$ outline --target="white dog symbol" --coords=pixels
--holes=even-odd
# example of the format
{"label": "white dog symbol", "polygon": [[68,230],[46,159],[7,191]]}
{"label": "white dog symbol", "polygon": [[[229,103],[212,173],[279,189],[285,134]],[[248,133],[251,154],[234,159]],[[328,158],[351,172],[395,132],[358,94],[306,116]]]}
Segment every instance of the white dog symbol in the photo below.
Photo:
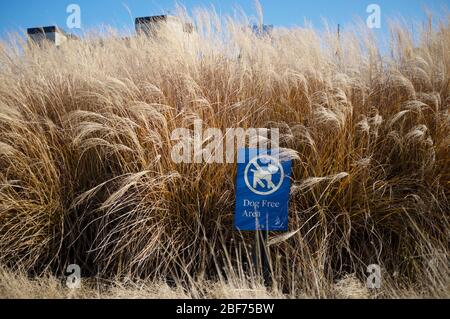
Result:
{"label": "white dog symbol", "polygon": [[[253,182],[253,188],[256,189],[257,184],[261,187],[269,189],[275,189],[276,187],[272,181],[272,179],[273,175],[277,173],[279,169],[277,166],[270,164],[266,167],[262,168],[255,162],[254,164],[257,170],[251,169],[251,171],[254,175]],[[263,182],[264,180],[267,184],[267,185]]]}

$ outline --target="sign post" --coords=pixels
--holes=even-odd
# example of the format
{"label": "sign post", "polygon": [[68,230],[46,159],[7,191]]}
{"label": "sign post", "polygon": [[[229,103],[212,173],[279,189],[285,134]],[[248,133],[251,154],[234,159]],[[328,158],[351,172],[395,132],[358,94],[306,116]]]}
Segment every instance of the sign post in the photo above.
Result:
{"label": "sign post", "polygon": [[238,155],[238,163],[236,189],[236,206],[234,220],[235,228],[240,231],[256,231],[256,238],[253,248],[253,259],[255,267],[263,275],[265,283],[268,284],[270,276],[267,246],[268,231],[277,231],[286,232],[288,229],[288,212],[290,188],[290,179],[292,162],[290,158],[284,158],[278,149],[272,150],[244,149],[240,149]]}

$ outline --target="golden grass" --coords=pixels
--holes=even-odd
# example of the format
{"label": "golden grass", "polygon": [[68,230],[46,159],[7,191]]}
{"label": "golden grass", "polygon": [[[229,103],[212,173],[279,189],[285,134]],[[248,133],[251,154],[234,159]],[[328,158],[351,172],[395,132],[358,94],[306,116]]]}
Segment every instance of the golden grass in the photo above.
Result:
{"label": "golden grass", "polygon": [[413,44],[412,35],[403,26],[393,26],[390,56],[382,56],[372,37],[363,30],[349,30],[338,39],[335,34],[307,29],[275,30],[273,37],[258,37],[241,28],[247,21],[223,20],[209,12],[201,11],[193,18],[200,30],[190,36],[162,29],[158,38],[137,37],[126,40],[117,39],[72,41],[59,49],[23,44],[2,43],[0,47],[0,263],[10,268],[20,268],[33,275],[51,272],[60,276],[68,264],[78,263],[86,275],[118,279],[126,276],[159,282],[169,279],[191,288],[195,297],[196,282],[219,282],[218,296],[226,296],[229,285],[246,285],[247,250],[243,243],[252,236],[233,231],[235,164],[175,164],[169,155],[175,142],[170,139],[171,132],[178,127],[192,128],[195,119],[202,119],[205,127],[280,128],[282,146],[299,154],[294,162],[289,227],[294,234],[269,246],[275,288],[290,297],[331,297],[336,282],[352,274],[363,283],[367,264],[380,264],[389,294],[402,290],[424,291],[427,296],[449,296],[449,266],[450,112],[450,31],[447,18],[434,29],[422,29],[419,44]]}
{"label": "golden grass", "polygon": [[[2,268],[0,272],[0,299],[203,299],[207,298],[218,299],[308,299],[315,298],[304,291],[298,291],[294,294],[288,294],[274,287],[269,288],[259,284],[255,284],[243,279],[236,284],[229,282],[200,280],[188,288],[181,283],[169,284],[161,280],[131,280],[130,278],[114,279],[84,278],[81,283],[81,287],[77,289],[69,289],[65,283],[66,278],[58,278],[50,274],[42,274],[36,277],[30,278],[24,272]],[[325,291],[323,297],[337,299],[414,298],[448,298],[449,290],[432,291],[418,287],[411,287],[407,289],[403,287],[393,287],[388,285],[377,291],[369,290],[355,274],[348,274],[331,286],[329,290]]]}

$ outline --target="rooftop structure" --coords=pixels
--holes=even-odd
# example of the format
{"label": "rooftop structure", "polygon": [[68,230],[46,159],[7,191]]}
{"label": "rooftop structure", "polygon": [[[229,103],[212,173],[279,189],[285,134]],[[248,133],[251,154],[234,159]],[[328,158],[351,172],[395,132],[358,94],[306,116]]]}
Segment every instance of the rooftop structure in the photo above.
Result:
{"label": "rooftop structure", "polygon": [[73,39],[77,37],[76,36],[68,34],[56,26],[48,26],[44,27],[40,27],[30,28],[26,30],[30,40],[40,45],[44,43],[53,43],[57,48],[69,39]]}
{"label": "rooftop structure", "polygon": [[192,23],[185,23],[179,18],[174,16],[166,15],[157,15],[159,16],[139,17],[135,19],[135,25],[136,33],[140,34],[144,34],[150,36],[154,36],[159,29],[164,26],[167,26],[176,30],[179,29],[186,33],[192,33],[194,29]]}
{"label": "rooftop structure", "polygon": [[252,25],[251,28],[253,33],[258,36],[269,36],[271,35],[274,28],[274,26],[272,25]]}

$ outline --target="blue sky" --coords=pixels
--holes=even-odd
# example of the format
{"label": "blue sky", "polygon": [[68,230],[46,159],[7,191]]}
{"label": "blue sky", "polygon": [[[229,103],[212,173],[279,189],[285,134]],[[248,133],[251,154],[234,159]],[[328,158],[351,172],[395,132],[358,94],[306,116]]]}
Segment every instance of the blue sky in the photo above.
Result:
{"label": "blue sky", "polygon": [[[66,11],[67,6],[72,3],[80,5],[81,10],[82,30],[90,29],[102,25],[110,25],[119,29],[125,27],[133,30],[133,21],[126,7],[130,9],[132,17],[160,14],[174,9],[175,0],[16,0],[10,1],[0,0],[0,36],[4,37],[9,31],[22,31],[29,27],[52,25],[56,24],[66,29],[66,20],[69,15]],[[314,26],[321,27],[323,17],[334,24],[345,25],[354,21],[355,17],[359,17],[365,20],[368,15],[365,10],[370,3],[380,4],[382,16],[382,28],[379,32],[386,32],[386,23],[388,18],[401,16],[413,23],[427,20],[423,9],[428,8],[439,14],[443,14],[445,8],[450,8],[450,0],[261,0],[260,2],[264,10],[265,23],[280,26],[286,26],[303,25],[306,19],[312,22]],[[254,0],[179,0],[189,11],[196,7],[214,6],[218,13],[227,14],[232,14],[234,8],[242,8],[249,15],[255,15]]]}

